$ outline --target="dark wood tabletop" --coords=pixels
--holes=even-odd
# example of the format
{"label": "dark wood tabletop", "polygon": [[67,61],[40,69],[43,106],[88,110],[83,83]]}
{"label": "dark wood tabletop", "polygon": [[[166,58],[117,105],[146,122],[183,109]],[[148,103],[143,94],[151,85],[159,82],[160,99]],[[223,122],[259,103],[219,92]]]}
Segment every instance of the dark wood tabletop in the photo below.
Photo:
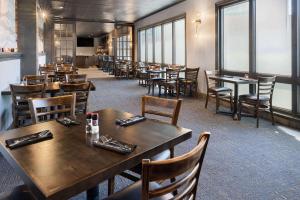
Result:
{"label": "dark wood tabletop", "polygon": [[[46,86],[46,93],[56,93],[60,91],[60,86],[61,82],[49,82],[51,83],[47,83]],[[7,87],[7,88],[2,91],[1,90],[1,95],[11,95],[10,87]],[[91,85],[91,91],[95,91],[96,89],[95,85],[91,82],[90,81]]]}
{"label": "dark wood tabletop", "polygon": [[[132,116],[132,114],[118,111],[111,109],[107,109],[98,111],[99,115],[100,134],[107,135],[124,142],[137,145],[135,151],[127,155],[120,154],[110,151],[91,146],[91,137],[85,133],[85,115],[80,115],[76,117],[82,124],[67,128],[55,121],[51,121],[8,131],[0,133],[0,150],[4,157],[16,171],[38,199],[66,199],[96,186],[103,181],[131,168],[140,163],[143,158],[149,158],[164,150],[168,149],[190,138],[193,131],[154,120],[149,119],[131,126],[125,127],[121,127],[115,124],[115,120]],[[53,134],[53,139],[11,150],[5,146],[5,140],[38,132],[43,130],[50,130]]]}

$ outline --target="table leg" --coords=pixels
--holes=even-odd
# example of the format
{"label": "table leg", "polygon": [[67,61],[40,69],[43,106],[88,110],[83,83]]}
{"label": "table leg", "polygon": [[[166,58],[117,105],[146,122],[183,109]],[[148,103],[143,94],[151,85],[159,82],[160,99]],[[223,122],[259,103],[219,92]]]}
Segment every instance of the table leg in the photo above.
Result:
{"label": "table leg", "polygon": [[234,105],[233,118],[234,120],[238,120],[238,114],[237,116],[238,106],[238,96],[239,98],[238,93],[238,85],[236,82],[234,85]]}
{"label": "table leg", "polygon": [[154,92],[155,82],[153,82],[152,87],[152,96],[154,96]]}
{"label": "table leg", "polygon": [[99,200],[99,187],[98,185],[94,187],[89,189],[89,190],[86,191],[87,200]]}

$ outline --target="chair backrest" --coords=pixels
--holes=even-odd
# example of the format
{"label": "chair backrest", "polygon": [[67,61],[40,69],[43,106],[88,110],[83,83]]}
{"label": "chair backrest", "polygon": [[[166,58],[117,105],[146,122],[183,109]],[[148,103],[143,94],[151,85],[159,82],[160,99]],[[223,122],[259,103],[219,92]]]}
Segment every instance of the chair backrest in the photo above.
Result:
{"label": "chair backrest", "polygon": [[87,75],[85,74],[66,74],[66,82],[72,82],[70,83],[74,82],[78,83],[83,82],[87,82]]}
{"label": "chair backrest", "polygon": [[44,96],[45,84],[27,85],[18,85],[10,84],[10,88],[12,96],[12,102],[16,107],[14,108],[18,109],[19,106],[22,106],[27,105],[28,107],[28,99],[31,98],[41,98]]}
{"label": "chair backrest", "polygon": [[212,87],[215,87],[216,86],[216,82],[213,80],[209,78],[209,77],[217,75],[219,75],[219,71],[217,70],[205,70],[205,79],[206,77],[207,90]]}
{"label": "chair backrest", "polygon": [[65,82],[66,80],[66,75],[71,74],[73,74],[73,71],[56,71],[55,74],[55,79],[56,81]]}
{"label": "chair backrest", "polygon": [[274,89],[276,80],[276,76],[273,76],[269,77],[258,77],[258,89],[257,94],[258,100],[260,96],[268,96],[270,100],[270,102],[272,102],[273,94]]}
{"label": "chair backrest", "polygon": [[43,74],[45,75],[26,75],[23,77],[23,81],[26,82],[27,86],[28,85],[43,84],[47,82],[48,80],[48,74]]}
{"label": "chair backrest", "polygon": [[[162,196],[171,193],[180,189],[180,193],[177,194],[173,199],[179,199],[177,200],[186,199],[190,200],[192,199],[196,199],[196,195],[198,182],[203,161],[210,136],[210,133],[204,131],[199,138],[197,146],[187,153],[178,157],[173,158],[165,160],[157,161],[151,161],[148,159],[144,159],[142,162],[142,200],[146,200]],[[162,181],[180,176],[177,181],[164,186],[160,188],[154,190],[149,188],[149,183],[155,181]]]}
{"label": "chair backrest", "polygon": [[87,109],[88,100],[90,88],[91,86],[90,82],[85,82],[83,83],[78,83],[72,84],[68,83],[64,84],[61,84],[61,88],[63,92],[63,95],[67,95],[73,93],[77,94],[76,95],[76,111],[75,109],[76,114],[79,113],[86,113]]}
{"label": "chair backrest", "polygon": [[[182,100],[180,99],[175,100],[171,99],[166,99],[157,97],[149,96],[143,96],[142,99],[142,115],[145,116],[145,114],[149,114],[156,115],[164,117],[171,118],[171,124],[173,125],[177,125],[177,123],[181,106]],[[170,110],[171,108],[171,111],[163,111],[161,110],[166,109]]]}
{"label": "chair backrest", "polygon": [[33,123],[36,123],[49,120],[52,119],[58,118],[64,116],[68,116],[75,117],[75,104],[76,98],[75,94],[71,94],[73,95],[60,96],[56,97],[42,98],[30,98],[29,101],[29,105],[32,119]]}
{"label": "chair backrest", "polygon": [[185,71],[185,79],[187,80],[194,81],[196,82],[198,78],[199,68],[200,70],[199,66],[198,68],[186,68]]}
{"label": "chair backrest", "polygon": [[167,67],[166,72],[166,79],[167,83],[169,81],[178,81],[179,77],[179,75],[180,69],[171,69],[173,68],[169,69]]}
{"label": "chair backrest", "polygon": [[39,70],[39,74],[42,75],[54,75],[54,74],[56,70],[56,68],[52,66],[49,66],[45,67],[40,67]]}

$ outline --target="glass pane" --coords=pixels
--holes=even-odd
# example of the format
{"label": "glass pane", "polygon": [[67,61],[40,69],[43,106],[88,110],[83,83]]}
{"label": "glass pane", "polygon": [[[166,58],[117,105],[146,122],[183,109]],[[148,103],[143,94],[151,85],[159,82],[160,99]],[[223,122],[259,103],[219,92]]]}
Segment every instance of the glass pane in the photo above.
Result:
{"label": "glass pane", "polygon": [[256,46],[257,72],[260,73],[268,73],[284,75],[291,75],[291,8],[291,0],[259,0],[256,4]]}
{"label": "glass pane", "polygon": [[147,62],[153,62],[153,43],[152,32],[152,28],[151,28],[147,30]]}
{"label": "glass pane", "polygon": [[292,106],[292,86],[289,84],[276,83],[275,86],[273,96],[273,106],[286,109],[291,110]]}
{"label": "glass pane", "polygon": [[140,39],[139,37],[140,41],[139,41],[140,43],[140,61],[145,62],[145,47],[146,49],[145,44],[145,31],[143,30],[144,31],[140,31]]}
{"label": "glass pane", "polygon": [[[249,85],[247,84],[240,84],[238,88],[238,95],[248,94],[250,93],[249,90]],[[234,94],[234,84],[228,83],[224,83],[224,87],[227,87],[232,89],[233,91],[233,96]]]}
{"label": "glass pane", "polygon": [[176,45],[175,54],[175,64],[181,65],[185,65],[185,21],[186,20],[182,19],[175,22],[175,47]]}
{"label": "glass pane", "polygon": [[162,50],[161,41],[161,26],[157,26],[157,28],[156,26],[154,30],[155,34],[155,63],[161,63],[161,48]]}
{"label": "glass pane", "polygon": [[249,69],[249,9],[249,2],[245,2],[241,3],[227,7],[223,9],[223,48],[224,70],[240,71],[248,71]]}
{"label": "glass pane", "polygon": [[163,25],[163,33],[164,51],[164,63],[167,64],[172,64],[172,23],[168,23]]}

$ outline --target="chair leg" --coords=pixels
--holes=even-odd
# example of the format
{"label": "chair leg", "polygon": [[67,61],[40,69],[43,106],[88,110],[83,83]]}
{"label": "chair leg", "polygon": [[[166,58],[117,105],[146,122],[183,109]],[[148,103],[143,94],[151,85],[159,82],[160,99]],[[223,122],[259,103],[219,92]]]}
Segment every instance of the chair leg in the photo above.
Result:
{"label": "chair leg", "polygon": [[238,109],[239,109],[238,120],[241,120],[242,106],[241,100],[240,102],[239,100]]}
{"label": "chair leg", "polygon": [[[174,147],[170,148],[170,158],[174,158],[174,153],[175,155],[174,151]],[[175,176],[174,178],[171,178],[170,181],[172,183],[176,181],[176,180]],[[174,192],[173,190],[173,195],[177,195],[178,193],[176,189]]]}
{"label": "chair leg", "polygon": [[259,110],[260,109],[256,108],[256,116],[257,120],[256,123],[256,127],[259,128]]}
{"label": "chair leg", "polygon": [[161,85],[159,85],[159,98],[161,95]]}
{"label": "chair leg", "polygon": [[219,95],[220,94],[216,93],[216,113],[218,113],[219,109]]}
{"label": "chair leg", "polygon": [[274,115],[272,105],[270,105],[270,111],[272,119],[272,125],[275,125]]}
{"label": "chair leg", "polygon": [[205,108],[207,108],[209,96],[209,93],[207,91],[206,99]]}
{"label": "chair leg", "polygon": [[233,99],[232,92],[230,92],[230,108],[232,112],[233,110]]}
{"label": "chair leg", "polygon": [[113,177],[109,179],[108,180],[108,196],[113,194],[114,192],[115,178]]}

